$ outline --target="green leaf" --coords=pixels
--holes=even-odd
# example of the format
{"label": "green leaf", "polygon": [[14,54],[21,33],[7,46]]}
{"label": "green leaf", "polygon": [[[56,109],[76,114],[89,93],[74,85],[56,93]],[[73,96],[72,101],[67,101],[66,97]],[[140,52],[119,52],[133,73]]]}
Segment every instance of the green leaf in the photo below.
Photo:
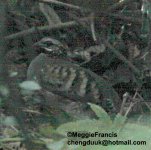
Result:
{"label": "green leaf", "polygon": [[110,117],[103,108],[97,105],[90,103],[88,103],[93,111],[94,111],[96,115],[99,119],[100,120],[102,121],[106,124],[111,125],[112,123],[112,121]]}
{"label": "green leaf", "polygon": [[57,142],[52,143],[50,144],[51,143],[46,144],[47,148],[51,150],[63,150],[64,145],[65,145],[67,140],[65,139],[63,139]]}
{"label": "green leaf", "polygon": [[11,6],[15,6],[17,4],[17,0],[9,0],[10,7]]}
{"label": "green leaf", "polygon": [[[81,132],[79,131],[92,132],[97,132],[103,133],[112,132],[117,133],[117,137],[107,138],[106,136],[105,140],[110,140],[111,142],[114,141],[122,141],[127,142],[128,140],[141,142],[142,141],[146,141],[147,145],[119,145],[117,144],[111,145],[108,143],[107,145],[109,146],[95,145],[87,145],[86,148],[85,146],[86,150],[92,150],[90,149],[97,150],[138,150],[142,150],[142,149],[146,150],[150,150],[151,142],[151,128],[137,124],[127,123],[125,125],[125,120],[127,119],[119,114],[118,114],[115,119],[114,122],[117,126],[115,126],[116,129],[120,129],[119,128],[118,122],[121,126],[120,127],[121,130],[118,132],[114,132],[118,130],[114,130],[112,127],[102,123],[101,121],[93,120],[84,120],[68,123],[60,126],[57,130],[59,132],[66,135],[68,131],[73,132],[71,131],[76,131],[79,133]],[[100,136],[98,139],[98,137],[94,138],[89,138],[94,141],[100,140]],[[79,146],[79,147],[74,150],[83,150],[83,146]],[[81,141],[84,140],[82,139],[77,139]],[[83,139],[85,140],[86,141],[90,139]],[[67,149],[71,150],[68,148],[67,148]]]}
{"label": "green leaf", "polygon": [[60,134],[67,136],[67,133],[70,132],[80,132],[78,131],[83,132],[104,132],[110,129],[111,125],[109,124],[105,124],[104,121],[97,120],[93,119],[94,120],[86,119],[85,120],[81,120],[73,122],[67,123],[62,125],[57,128],[57,132]]}
{"label": "green leaf", "polygon": [[13,116],[9,116],[7,117],[3,118],[5,119],[1,118],[2,120],[2,124],[6,125],[7,126],[12,125],[10,126],[15,125],[17,125],[16,117],[15,119]]}
{"label": "green leaf", "polygon": [[54,133],[56,132],[52,126],[48,124],[43,124],[41,125],[40,125],[38,129],[39,129],[39,132],[42,136],[49,137]]}
{"label": "green leaf", "polygon": [[115,118],[114,119],[113,124],[113,128],[119,129],[118,130],[122,128],[125,123],[125,122],[127,118],[127,117],[120,115],[122,114],[117,114]]}

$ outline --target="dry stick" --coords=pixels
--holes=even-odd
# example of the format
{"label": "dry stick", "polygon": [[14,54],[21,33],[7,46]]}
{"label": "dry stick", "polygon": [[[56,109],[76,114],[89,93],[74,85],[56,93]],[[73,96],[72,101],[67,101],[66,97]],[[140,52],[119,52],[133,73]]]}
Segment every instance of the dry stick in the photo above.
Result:
{"label": "dry stick", "polygon": [[[103,15],[106,16],[110,16],[121,19],[127,21],[134,22],[140,24],[142,23],[142,20],[141,19],[137,19],[129,17],[119,14],[114,14],[110,13],[112,12],[118,8],[123,6],[132,0],[124,0],[121,2],[119,2],[113,5],[106,10],[108,11],[103,12],[105,11],[101,12],[100,10],[101,16]],[[71,4],[65,3],[55,0],[40,0],[41,2],[52,3],[62,6],[73,9],[80,10],[81,10],[81,7]],[[95,32],[93,25],[94,25],[91,21],[92,38],[93,36],[94,41],[96,41]],[[95,10],[94,11],[95,13]]]}
{"label": "dry stick", "polygon": [[91,16],[90,21],[90,26],[93,40],[94,40],[96,43],[97,39],[96,35],[95,32],[96,34],[95,29],[94,16],[94,13],[91,13],[90,18]]}
{"label": "dry stick", "polygon": [[47,20],[47,21],[49,25],[50,26],[55,25],[61,23],[62,23],[60,18],[53,8],[50,6],[44,3],[39,3],[39,8],[40,10],[43,14]]}
{"label": "dry stick", "polygon": [[150,111],[151,113],[151,108],[147,103],[147,101],[146,103],[142,96],[138,93],[137,95],[138,95],[142,102],[144,102],[144,103],[148,108]]}
{"label": "dry stick", "polygon": [[39,2],[49,3],[50,5],[50,3],[53,4],[59,5],[62,6],[69,8],[76,9],[76,10],[80,10],[82,9],[78,6],[66,3],[55,0],[39,0]]}
{"label": "dry stick", "polygon": [[[121,106],[120,113],[122,115],[124,111],[122,110],[124,110],[124,106],[129,96],[128,93],[125,93],[123,96],[123,101]],[[132,103],[134,102],[131,102],[129,107],[126,112],[124,116],[127,116],[131,109],[134,105],[135,104],[138,102]],[[137,93],[137,89],[136,91],[132,99],[132,100],[136,98],[138,91]]]}
{"label": "dry stick", "polygon": [[11,138],[8,137],[0,139],[1,144],[3,142],[9,143],[7,142],[19,142],[24,141],[24,138],[17,137]]}
{"label": "dry stick", "polygon": [[[13,39],[22,37],[28,35],[32,34],[37,32],[37,30],[40,32],[48,31],[57,29],[61,29],[71,27],[76,26],[79,24],[75,21],[68,21],[70,22],[61,23],[54,26],[49,26],[35,27],[37,28],[33,27],[32,28],[22,31],[21,31],[17,33],[10,35],[6,36],[5,39],[7,40],[11,40]],[[114,14],[110,14],[104,13],[101,15],[106,16],[113,16],[113,17],[121,19],[127,21],[134,22],[140,24],[142,23],[142,20],[140,19],[134,19],[130,17],[122,16],[124,15]],[[86,18],[79,19],[79,20],[83,21],[81,20],[86,20],[90,18],[88,17],[84,17]]]}
{"label": "dry stick", "polygon": [[[78,10],[82,10],[81,7],[75,5],[62,2],[55,0],[40,0],[43,2],[48,3],[52,3],[63,6],[69,8]],[[90,17],[91,17],[90,20],[91,18],[90,22],[90,26],[93,40],[96,41],[95,29],[94,24],[94,13],[92,13]]]}
{"label": "dry stick", "polygon": [[[142,96],[136,91],[133,97],[134,100],[136,97],[137,96],[140,98],[140,103],[141,101],[145,103],[145,104],[151,112],[151,107],[146,103],[148,102],[144,102],[144,100]],[[131,102],[129,108],[128,107],[127,111],[124,116],[127,116],[130,111],[135,104],[139,102],[139,101],[135,101],[137,102]]]}
{"label": "dry stick", "polygon": [[[59,0],[39,0],[40,2],[51,3],[62,6],[73,9],[80,10],[81,10],[81,7],[80,7],[76,5],[66,3],[58,1]],[[112,12],[117,9],[123,6],[132,0],[124,0],[122,1],[117,3],[113,5],[106,10],[106,12]],[[80,6],[80,3],[79,4]]]}
{"label": "dry stick", "polygon": [[126,92],[123,96],[123,100],[122,103],[119,114],[121,114],[122,115],[124,111],[124,107],[127,100],[129,96],[130,95]]}
{"label": "dry stick", "polygon": [[[151,112],[151,107],[145,102],[144,101],[144,100],[140,94],[136,91],[134,96],[133,97],[134,100],[136,97],[137,96],[139,96],[140,100],[141,103],[141,101],[145,103],[145,104]],[[124,116],[127,116],[130,111],[135,104],[139,102],[137,101],[135,102],[131,102],[129,107],[126,112]]]}
{"label": "dry stick", "polygon": [[132,99],[135,99],[138,93],[138,88],[137,88],[134,95]]}
{"label": "dry stick", "polygon": [[127,110],[124,116],[127,117],[127,116],[131,110],[132,108],[137,102],[134,103],[132,102],[131,101],[130,105]]}
{"label": "dry stick", "polygon": [[[107,11],[106,11],[101,12],[100,10],[100,15],[103,16],[101,15],[106,16],[110,16],[121,19],[127,21],[134,22],[140,24],[142,23],[142,19],[136,18],[138,19],[130,17],[122,15],[123,14],[114,14],[111,12],[120,7],[121,7],[131,1],[132,0],[124,0],[121,2],[119,2],[114,5],[112,5],[109,9],[108,7]],[[40,0],[40,2],[51,3],[52,3],[62,6],[73,9],[80,10],[81,10],[81,7],[71,4],[65,3],[55,0]]]}
{"label": "dry stick", "polygon": [[[134,105],[139,102],[137,101],[135,102],[131,102],[124,116],[126,117],[129,113]],[[132,99],[135,99],[138,94],[137,89]]]}
{"label": "dry stick", "polygon": [[62,23],[52,26],[50,26],[46,25],[48,26],[36,27],[37,28],[33,27],[32,28],[22,31],[21,31],[17,33],[9,35],[5,37],[6,40],[10,40],[21,37],[28,35],[33,34],[37,32],[37,30],[40,32],[48,31],[58,29],[67,28],[72,26],[76,26],[79,24],[75,21],[69,21],[71,22]]}
{"label": "dry stick", "polygon": [[28,113],[42,115],[40,114],[43,114],[38,111],[29,109],[23,109],[23,111]]}
{"label": "dry stick", "polygon": [[[105,11],[101,12],[100,10],[101,15],[110,16],[124,20],[137,23],[141,24],[142,22],[142,20],[141,19],[137,19],[129,17],[119,14],[116,15],[111,13],[112,12],[118,8],[123,6],[132,0],[124,0],[121,2],[119,2],[113,5],[106,10],[108,11],[103,12]],[[55,0],[40,0],[41,2],[52,3],[62,6],[73,9],[80,10],[81,10],[81,7],[75,5],[62,2]],[[94,40],[95,41],[96,41],[95,38],[96,40],[94,28],[93,25],[94,25],[91,21],[92,36]],[[110,15],[109,13],[110,11]],[[95,10],[94,11],[95,13]]]}

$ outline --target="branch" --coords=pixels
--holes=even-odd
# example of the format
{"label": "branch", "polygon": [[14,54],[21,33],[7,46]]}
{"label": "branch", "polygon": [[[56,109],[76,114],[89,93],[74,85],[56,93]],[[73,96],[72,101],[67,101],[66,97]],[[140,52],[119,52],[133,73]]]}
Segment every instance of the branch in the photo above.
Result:
{"label": "branch", "polygon": [[68,8],[79,10],[80,10],[82,9],[78,6],[66,3],[58,1],[59,0],[39,0],[39,2],[47,3],[50,4],[54,4]]}
{"label": "branch", "polygon": [[50,26],[46,25],[48,26],[36,27],[37,28],[33,27],[32,28],[22,31],[21,31],[17,33],[9,35],[5,37],[6,40],[10,40],[18,38],[32,34],[36,33],[38,29],[39,32],[49,31],[57,29],[61,29],[66,28],[73,26],[77,26],[79,24],[75,21],[71,21],[66,23],[62,23],[52,26]]}
{"label": "branch", "polygon": [[[37,32],[37,30],[40,32],[50,31],[58,29],[62,29],[75,26],[77,26],[80,24],[76,21],[68,21],[70,22],[60,23],[59,24],[52,26],[50,26],[46,25],[48,26],[37,27],[33,27],[29,29],[15,33],[11,35],[6,36],[5,38],[6,40],[10,40],[22,37],[28,35],[33,34]],[[123,16],[125,15],[114,14],[110,14],[104,13],[101,15],[106,16],[110,16],[120,19],[127,21],[136,23],[141,24],[142,22],[142,20],[140,19],[136,19],[131,17]],[[89,19],[89,17],[84,17],[86,18],[78,19],[82,21]]]}

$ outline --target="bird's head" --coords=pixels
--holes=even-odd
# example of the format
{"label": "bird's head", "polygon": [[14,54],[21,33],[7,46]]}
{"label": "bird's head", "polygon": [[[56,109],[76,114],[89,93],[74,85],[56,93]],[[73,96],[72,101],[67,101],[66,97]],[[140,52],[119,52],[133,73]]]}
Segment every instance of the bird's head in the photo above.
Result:
{"label": "bird's head", "polygon": [[[38,52],[38,54],[42,53],[46,54],[48,57],[56,59],[63,59],[75,62],[76,63],[80,63],[90,61],[92,56],[97,55],[102,52],[102,49],[104,52],[104,47],[96,46],[91,47],[87,49],[84,49],[79,47],[72,49],[69,48],[66,43],[64,43],[50,37],[45,37],[40,40],[41,41],[36,42],[33,46],[37,54]],[[94,53],[94,55],[91,55],[91,53]]]}
{"label": "bird's head", "polygon": [[66,57],[67,53],[68,46],[66,44],[62,43],[59,41],[50,37],[47,37],[43,38],[39,41],[34,44],[33,46],[37,53],[43,53],[47,54],[51,57],[53,58],[54,57]]}

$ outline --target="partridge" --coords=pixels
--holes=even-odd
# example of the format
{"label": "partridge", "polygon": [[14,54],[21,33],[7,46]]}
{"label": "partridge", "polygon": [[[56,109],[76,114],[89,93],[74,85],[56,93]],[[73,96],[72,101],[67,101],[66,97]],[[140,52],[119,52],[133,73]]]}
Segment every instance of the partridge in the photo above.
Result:
{"label": "partridge", "polygon": [[[48,91],[53,93],[70,99],[74,101],[79,101],[85,103],[89,102],[97,104],[102,106],[105,110],[109,112],[118,110],[118,103],[119,99],[118,95],[111,85],[101,77],[89,70],[81,67],[80,66],[68,61],[60,59],[47,57],[49,56],[45,55],[47,54],[41,53],[33,60],[29,66],[27,73],[27,80],[33,80],[39,83],[44,90]],[[114,107],[110,108],[109,108],[108,103],[113,102],[112,106]]]}

